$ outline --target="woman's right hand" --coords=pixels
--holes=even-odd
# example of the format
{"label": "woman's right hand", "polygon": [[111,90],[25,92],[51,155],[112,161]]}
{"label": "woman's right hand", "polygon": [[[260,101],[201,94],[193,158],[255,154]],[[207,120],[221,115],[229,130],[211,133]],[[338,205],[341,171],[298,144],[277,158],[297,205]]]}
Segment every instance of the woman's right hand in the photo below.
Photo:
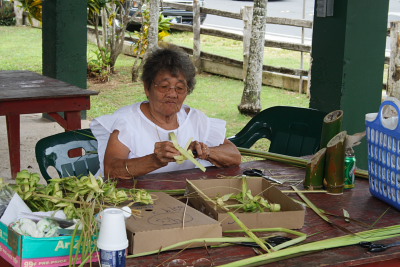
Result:
{"label": "woman's right hand", "polygon": [[174,162],[176,161],[174,157],[180,155],[180,153],[174,146],[172,142],[168,141],[164,141],[160,142],[156,142],[154,148],[154,153],[157,160],[165,166],[166,165],[170,162]]}

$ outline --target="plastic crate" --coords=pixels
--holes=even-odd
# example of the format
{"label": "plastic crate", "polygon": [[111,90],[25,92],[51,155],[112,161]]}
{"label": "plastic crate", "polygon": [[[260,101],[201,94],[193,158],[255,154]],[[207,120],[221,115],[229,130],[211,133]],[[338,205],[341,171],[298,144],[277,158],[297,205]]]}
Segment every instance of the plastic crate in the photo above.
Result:
{"label": "plastic crate", "polygon": [[[371,113],[366,115],[366,128],[368,147],[369,188],[372,195],[382,200],[395,208],[400,210],[400,127],[398,118],[400,113],[400,101],[395,98],[388,97],[381,105],[378,113]],[[386,118],[384,115],[390,106],[398,113],[393,117]]]}

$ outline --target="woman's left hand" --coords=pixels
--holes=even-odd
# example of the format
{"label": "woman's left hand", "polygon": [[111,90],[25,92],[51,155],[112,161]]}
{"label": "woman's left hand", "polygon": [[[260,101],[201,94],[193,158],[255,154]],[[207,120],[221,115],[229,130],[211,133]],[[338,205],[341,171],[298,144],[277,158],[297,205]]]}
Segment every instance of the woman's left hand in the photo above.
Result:
{"label": "woman's left hand", "polygon": [[205,143],[197,141],[193,141],[188,148],[197,154],[197,158],[205,160],[209,160],[208,159],[210,155],[210,149]]}
{"label": "woman's left hand", "polygon": [[237,148],[232,142],[227,139],[225,139],[223,144],[213,147],[209,147],[204,143],[198,141],[194,141],[190,144],[189,149],[191,149],[195,155],[197,152],[197,158],[209,161],[211,163],[217,167],[221,167],[238,166],[241,162],[241,154]]}

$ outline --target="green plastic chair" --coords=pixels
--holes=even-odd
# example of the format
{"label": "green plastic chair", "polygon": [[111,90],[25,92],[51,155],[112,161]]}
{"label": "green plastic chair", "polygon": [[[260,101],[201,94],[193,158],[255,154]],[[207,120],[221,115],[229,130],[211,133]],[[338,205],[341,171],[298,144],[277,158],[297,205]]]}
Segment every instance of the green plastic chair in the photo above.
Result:
{"label": "green plastic chair", "polygon": [[[48,167],[53,166],[56,170],[60,178],[64,177],[75,176],[79,177],[90,173],[95,174],[99,168],[99,161],[97,151],[97,141],[94,137],[90,129],[80,129],[48,136],[38,141],[35,147],[36,158],[42,175],[46,181],[50,180],[52,178],[47,171]],[[83,150],[82,156],[74,157],[69,157],[69,150]]]}
{"label": "green plastic chair", "polygon": [[313,109],[287,106],[275,106],[264,110],[252,118],[242,130],[234,136],[227,138],[231,141],[238,147],[249,148],[261,138],[265,138],[271,141],[269,152],[292,156],[300,156],[311,155],[319,150],[323,120],[327,113]]}

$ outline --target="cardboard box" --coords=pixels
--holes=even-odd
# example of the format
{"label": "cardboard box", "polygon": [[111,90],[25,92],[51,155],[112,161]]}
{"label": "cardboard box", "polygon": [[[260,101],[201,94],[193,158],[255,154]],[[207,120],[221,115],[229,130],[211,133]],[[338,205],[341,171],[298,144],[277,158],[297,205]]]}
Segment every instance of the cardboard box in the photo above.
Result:
{"label": "cardboard box", "polygon": [[[71,236],[64,236],[44,238],[36,238],[28,236],[23,236],[17,233],[2,222],[0,222],[0,255],[13,266],[23,267],[30,266],[45,266],[52,267],[69,265],[69,258],[71,242]],[[98,257],[93,257],[93,261],[97,261]],[[76,243],[80,237],[75,237],[75,241]]]}
{"label": "cardboard box", "polygon": [[[180,242],[198,238],[217,238],[222,237],[222,228],[219,222],[209,217],[180,201],[162,192],[152,193],[157,196],[154,205],[136,206],[132,207],[141,210],[141,217],[131,216],[126,222],[126,227],[128,231],[129,246],[128,253],[132,254],[136,254],[160,249]],[[196,243],[189,247],[199,247],[205,245],[202,243]]]}
{"label": "cardboard box", "polygon": [[[281,206],[281,212],[264,212],[260,213],[242,212],[235,212],[235,215],[249,228],[266,228],[281,227],[291,229],[299,229],[304,225],[305,209],[299,204],[293,201],[274,186],[263,178],[253,178],[247,178],[249,188],[251,189],[253,196],[262,193],[263,197],[272,203],[279,203]],[[188,194],[193,193],[189,199],[192,206],[211,217],[221,222],[223,231],[240,229],[240,227],[226,212],[221,209],[217,209],[213,203],[204,199],[188,182],[187,187]],[[207,196],[212,199],[227,194],[232,193],[236,194],[241,192],[242,184],[242,179],[209,179],[207,180],[191,180],[190,182]]]}

